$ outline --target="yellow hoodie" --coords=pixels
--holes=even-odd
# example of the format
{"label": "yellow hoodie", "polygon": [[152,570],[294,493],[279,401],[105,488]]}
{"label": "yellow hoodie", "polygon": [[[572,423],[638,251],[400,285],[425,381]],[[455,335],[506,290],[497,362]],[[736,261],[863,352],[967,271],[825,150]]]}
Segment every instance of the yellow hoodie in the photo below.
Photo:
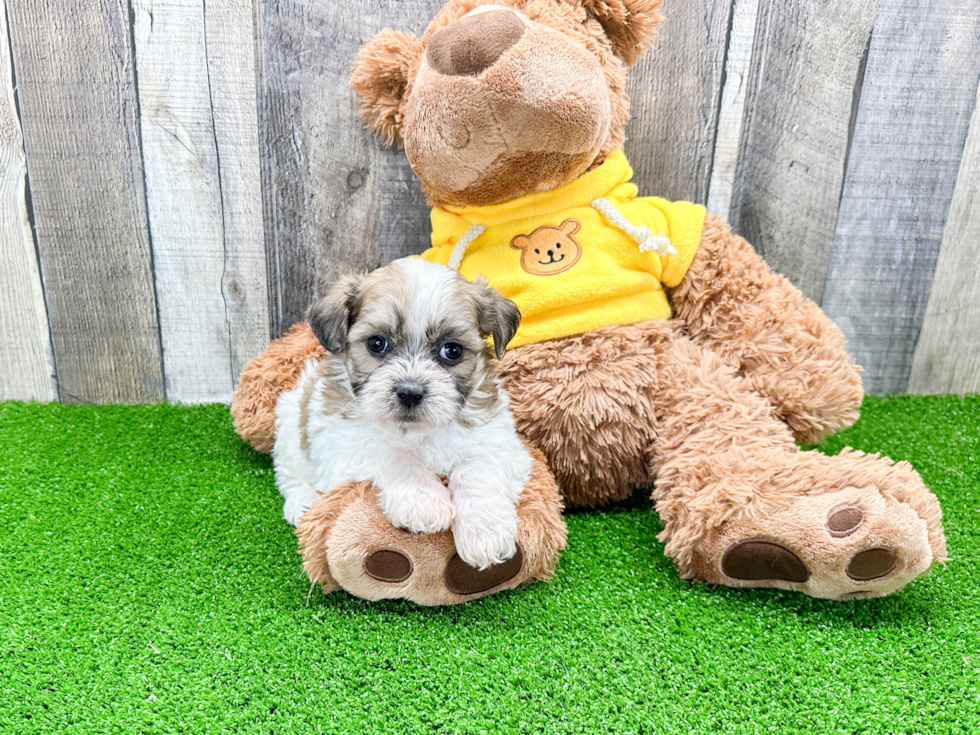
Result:
{"label": "yellow hoodie", "polygon": [[[697,251],[706,210],[702,206],[686,202],[671,202],[655,197],[637,198],[637,186],[629,182],[633,173],[622,151],[610,154],[601,165],[556,190],[530,194],[499,205],[472,207],[435,207],[432,211],[432,247],[420,256],[426,260],[449,265],[455,248],[461,274],[471,280],[481,274],[521,309],[522,321],[511,347],[582,333],[604,326],[623,325],[672,315],[663,286],[675,287],[682,281]],[[646,248],[655,248],[666,254],[641,251],[640,240]],[[457,241],[479,235],[457,249]]]}

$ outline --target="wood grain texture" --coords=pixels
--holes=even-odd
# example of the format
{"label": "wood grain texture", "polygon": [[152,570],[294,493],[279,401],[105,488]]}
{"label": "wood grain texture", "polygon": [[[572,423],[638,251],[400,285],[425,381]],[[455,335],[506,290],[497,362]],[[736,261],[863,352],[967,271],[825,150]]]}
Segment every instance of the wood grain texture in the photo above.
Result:
{"label": "wood grain texture", "polygon": [[725,73],[718,118],[718,123],[706,209],[725,220],[730,219],[731,201],[742,133],[745,104],[759,4],[759,0],[735,0],[725,62]]}
{"label": "wood grain texture", "polygon": [[707,200],[722,83],[726,47],[732,10],[732,0],[667,0],[661,8],[665,18],[654,46],[628,73],[627,90],[630,96],[632,121],[628,124],[625,151],[636,174],[635,179],[641,194],[703,202]]}
{"label": "wood grain texture", "polygon": [[865,371],[865,388],[873,392],[905,391],[908,384],[913,358],[975,100],[980,71],[980,5],[974,0],[922,0],[911,5],[903,0],[880,0],[855,126],[823,307],[849,338],[849,348]]}
{"label": "wood grain texture", "polygon": [[35,247],[26,205],[26,162],[20,125],[16,110],[6,16],[5,1],[0,0],[0,400],[18,399],[50,401],[56,397],[53,365],[48,324]]}
{"label": "wood grain texture", "polygon": [[162,399],[164,391],[139,140],[129,9],[121,0],[80,3],[70,0],[7,0],[7,5],[35,223],[61,398],[68,401],[136,402]]}
{"label": "wood grain texture", "polygon": [[[260,106],[264,188],[271,200],[266,203],[266,241],[273,280],[273,334],[279,334],[302,317],[309,304],[345,270],[376,268],[381,259],[380,213],[383,201],[387,214],[415,207],[418,193],[404,183],[408,175],[402,164],[385,166],[377,145],[357,118],[355,100],[347,81],[357,50],[370,36],[386,27],[420,34],[443,3],[438,0],[334,3],[317,0],[259,0],[261,86]],[[387,258],[400,253],[413,238],[407,235],[403,241],[386,243]],[[383,169],[398,173],[389,183],[382,183]],[[419,227],[416,216],[409,216],[413,227]]]}
{"label": "wood grain texture", "polygon": [[248,4],[234,0],[134,0],[134,32],[148,211],[153,247],[167,398],[187,402],[230,400],[235,378],[246,360],[261,351],[269,338],[256,113],[252,16]]}
{"label": "wood grain texture", "polygon": [[915,393],[959,393],[980,392],[980,86],[978,88],[972,119],[944,231],[934,277],[911,370],[909,390]]}
{"label": "wood grain texture", "polygon": [[266,347],[270,339],[269,288],[263,225],[262,182],[259,144],[255,6],[253,0],[206,0],[205,24],[211,92],[211,107],[221,178],[225,255],[225,266],[221,286],[226,307],[232,381],[236,381],[244,365]]}
{"label": "wood grain texture", "polygon": [[381,169],[380,197],[380,266],[399,258],[420,253],[431,245],[430,209],[427,205],[418,178],[409,165],[403,150],[388,148],[378,152]]}
{"label": "wood grain texture", "polygon": [[775,271],[785,274],[805,294],[820,303],[829,266],[848,143],[848,131],[860,67],[874,20],[876,0],[760,0],[743,135],[734,184],[730,219],[736,231],[750,241]]}

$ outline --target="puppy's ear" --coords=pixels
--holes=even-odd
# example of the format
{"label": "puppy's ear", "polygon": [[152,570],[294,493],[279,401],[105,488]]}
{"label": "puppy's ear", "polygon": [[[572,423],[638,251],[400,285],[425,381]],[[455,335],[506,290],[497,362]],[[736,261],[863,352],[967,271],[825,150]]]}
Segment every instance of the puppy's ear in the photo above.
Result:
{"label": "puppy's ear", "polygon": [[516,333],[520,323],[521,315],[517,305],[488,284],[484,277],[480,276],[472,284],[476,294],[475,298],[479,328],[484,336],[492,335],[496,357],[501,358],[508,344]]}
{"label": "puppy's ear", "polygon": [[307,317],[314,334],[326,350],[334,354],[342,353],[347,343],[347,335],[351,326],[356,319],[361,306],[361,297],[360,288],[365,277],[356,273],[342,278],[330,289],[326,295],[310,307]]}
{"label": "puppy's ear", "polygon": [[377,134],[387,146],[399,142],[402,117],[402,109],[407,97],[410,70],[422,56],[424,48],[420,40],[413,35],[386,29],[368,41],[358,54],[349,81],[350,86],[357,96],[360,114],[370,132]]}
{"label": "puppy's ear", "polygon": [[663,18],[658,10],[663,0],[581,0],[582,7],[599,21],[611,43],[614,54],[629,66],[635,63],[654,39],[656,29]]}

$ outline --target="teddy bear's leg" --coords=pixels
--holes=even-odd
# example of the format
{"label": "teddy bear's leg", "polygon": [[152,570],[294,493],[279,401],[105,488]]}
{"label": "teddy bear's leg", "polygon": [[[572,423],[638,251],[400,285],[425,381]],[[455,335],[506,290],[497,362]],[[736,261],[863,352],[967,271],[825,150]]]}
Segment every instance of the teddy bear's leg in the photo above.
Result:
{"label": "teddy bear's leg", "polygon": [[463,563],[456,552],[451,531],[429,534],[413,534],[391,526],[380,507],[376,489],[368,482],[349,483],[324,495],[305,512],[297,528],[305,570],[312,583],[320,583],[325,593],[341,588],[357,596],[371,600],[402,598],[424,605],[445,605],[465,602],[517,586],[533,579],[546,580],[553,573],[560,552],[565,546],[566,532],[558,489],[539,452],[531,449],[534,460],[533,471],[518,504],[518,552],[508,560],[480,571]]}
{"label": "teddy bear's leg", "polygon": [[659,371],[676,331],[665,319],[641,324],[600,329],[573,337],[528,345],[507,351],[497,365],[508,394],[517,427],[523,438],[544,453],[569,507],[594,508],[629,497],[635,487],[651,483],[646,453],[654,436],[656,401],[650,387],[660,383]]}
{"label": "teddy bear's leg", "polygon": [[298,380],[308,358],[321,358],[325,352],[306,321],[293,326],[283,337],[272,342],[262,354],[252,359],[243,369],[233,395],[231,410],[234,420],[234,427],[238,434],[257,451],[270,453],[275,443],[275,405],[280,394],[293,388]]}
{"label": "teddy bear's leg", "polygon": [[878,596],[893,592],[947,557],[938,502],[909,464],[847,450],[834,457],[799,449],[771,406],[715,355],[701,350],[684,338],[678,338],[671,387],[662,391],[665,412],[653,447],[651,472],[656,473],[654,499],[665,528],[660,537],[684,578],[735,586],[772,587],[796,590],[815,597],[838,599]]}
{"label": "teddy bear's leg", "polygon": [[711,214],[706,218],[698,252],[684,281],[669,294],[677,317],[683,321],[687,333],[695,343],[720,355],[768,399],[801,442],[814,443],[856,421],[863,394],[859,371],[846,354],[842,333],[814,302],[806,298],[785,278],[775,274],[745,240],[731,233],[729,226]]}

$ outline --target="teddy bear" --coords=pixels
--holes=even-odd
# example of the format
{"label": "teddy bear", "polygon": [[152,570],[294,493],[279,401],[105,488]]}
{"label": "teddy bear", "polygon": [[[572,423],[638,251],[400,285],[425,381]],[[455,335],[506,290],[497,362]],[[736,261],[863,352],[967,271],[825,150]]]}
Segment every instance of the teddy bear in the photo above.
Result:
{"label": "teddy bear", "polygon": [[[481,275],[522,309],[522,325],[498,364],[522,437],[542,454],[568,508],[597,508],[626,498],[639,486],[649,486],[663,528],[658,537],[684,579],[737,587],[770,587],[838,601],[892,594],[947,558],[940,505],[910,464],[846,449],[834,457],[801,448],[855,422],[863,395],[859,369],[847,355],[842,334],[817,305],[769,267],[747,242],[699,205],[639,195],[622,148],[629,108],[624,75],[652,40],[660,20],[659,0],[449,0],[420,37],[385,30],[361,48],[350,79],[366,126],[388,144],[401,144],[432,208],[432,246],[421,257],[453,267],[470,279]],[[273,407],[279,393],[293,386],[304,361],[319,350],[306,324],[299,324],[244,369],[232,405],[237,431],[257,449],[268,452],[274,439]],[[300,524],[301,539],[317,539],[323,515],[315,505]],[[324,546],[304,543],[308,568]]]}

